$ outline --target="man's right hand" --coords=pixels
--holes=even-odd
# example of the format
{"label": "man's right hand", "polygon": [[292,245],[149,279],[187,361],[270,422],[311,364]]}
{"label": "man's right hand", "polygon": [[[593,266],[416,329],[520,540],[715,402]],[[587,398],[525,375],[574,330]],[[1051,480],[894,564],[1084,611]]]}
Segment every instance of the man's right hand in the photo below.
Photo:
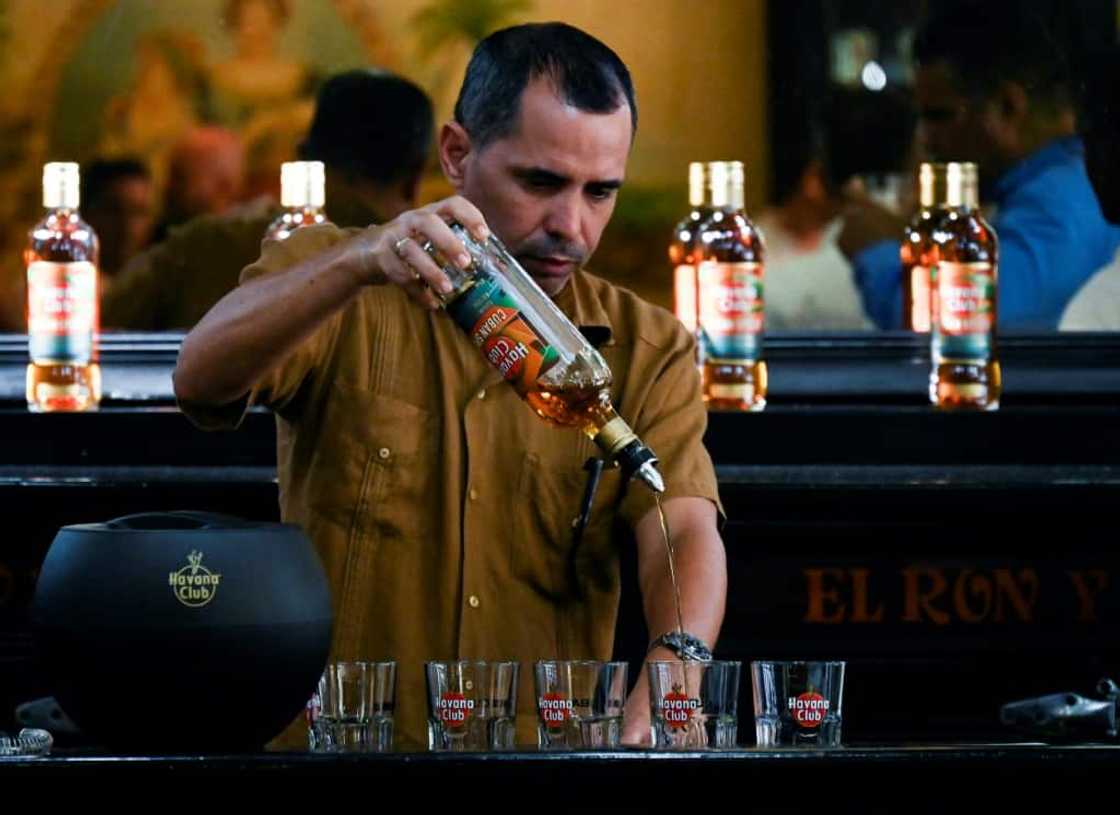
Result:
{"label": "man's right hand", "polygon": [[455,196],[404,213],[388,223],[370,227],[350,240],[348,248],[362,285],[396,284],[402,287],[414,301],[429,309],[439,309],[440,302],[433,292],[448,294],[453,290],[450,279],[421,247],[429,240],[443,256],[465,269],[472,262],[466,248],[449,227],[449,222],[458,222],[479,240],[488,239],[490,231],[478,209],[463,197]]}

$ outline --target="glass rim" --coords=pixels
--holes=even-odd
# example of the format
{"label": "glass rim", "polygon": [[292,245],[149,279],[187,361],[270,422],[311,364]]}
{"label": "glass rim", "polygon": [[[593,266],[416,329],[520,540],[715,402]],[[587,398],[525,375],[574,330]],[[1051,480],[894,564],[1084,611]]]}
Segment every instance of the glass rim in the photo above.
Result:
{"label": "glass rim", "polygon": [[339,660],[337,661],[328,661],[324,667],[324,673],[331,668],[356,666],[393,667],[397,665],[397,660]]}
{"label": "glass rim", "polygon": [[630,664],[623,660],[605,661],[607,660],[596,660],[578,659],[576,660],[536,660],[533,666],[556,665],[587,666],[595,665],[600,666],[627,666]]}
{"label": "glass rim", "polygon": [[757,665],[780,665],[784,666],[795,665],[810,665],[839,666],[846,666],[848,660],[776,660],[762,659],[760,660],[752,660],[750,664],[753,667]]}
{"label": "glass rim", "polygon": [[646,664],[649,666],[674,665],[717,666],[725,667],[730,666],[736,666],[741,667],[743,663],[739,660],[693,660],[667,659],[665,660],[648,660]]}
{"label": "glass rim", "polygon": [[429,660],[424,663],[426,667],[443,666],[520,666],[520,661],[512,660]]}

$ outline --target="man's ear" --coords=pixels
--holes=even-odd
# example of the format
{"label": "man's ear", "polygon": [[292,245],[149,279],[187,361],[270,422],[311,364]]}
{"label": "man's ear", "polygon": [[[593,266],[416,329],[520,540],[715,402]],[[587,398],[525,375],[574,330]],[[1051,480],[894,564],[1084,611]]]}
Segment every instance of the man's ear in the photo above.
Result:
{"label": "man's ear", "polygon": [[446,178],[456,190],[461,190],[464,184],[466,164],[472,152],[472,143],[469,135],[459,123],[453,121],[442,125],[439,136],[439,157],[442,170]]}

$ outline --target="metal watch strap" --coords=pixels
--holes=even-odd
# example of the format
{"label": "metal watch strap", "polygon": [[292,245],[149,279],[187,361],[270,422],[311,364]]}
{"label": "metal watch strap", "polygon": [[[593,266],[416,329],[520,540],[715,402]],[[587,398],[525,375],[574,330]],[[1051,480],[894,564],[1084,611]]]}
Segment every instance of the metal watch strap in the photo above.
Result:
{"label": "metal watch strap", "polygon": [[651,643],[647,652],[659,647],[665,647],[673,651],[682,660],[707,662],[712,660],[712,653],[709,647],[697,637],[686,632],[682,633],[671,631],[661,635]]}

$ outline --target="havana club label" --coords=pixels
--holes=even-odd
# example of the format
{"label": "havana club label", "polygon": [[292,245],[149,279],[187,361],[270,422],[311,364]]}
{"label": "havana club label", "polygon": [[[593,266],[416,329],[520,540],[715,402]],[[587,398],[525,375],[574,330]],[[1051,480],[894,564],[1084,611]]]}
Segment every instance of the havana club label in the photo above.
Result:
{"label": "havana club label", "polygon": [[438,701],[437,708],[438,717],[445,727],[451,730],[457,730],[464,729],[472,716],[475,705],[475,700],[466,698],[462,693],[450,692],[441,695]]}
{"label": "havana club label", "polygon": [[515,300],[507,294],[493,277],[480,276],[475,284],[464,295],[447,306],[448,313],[480,349],[490,364],[523,396],[530,392],[541,376],[558,363],[560,358],[557,350],[547,343],[521,310]]}
{"label": "havana club label", "polygon": [[555,693],[545,693],[538,700],[538,708],[541,720],[548,730],[558,731],[563,729],[571,719],[574,707],[574,700]]}
{"label": "havana club label", "polygon": [[30,358],[36,362],[86,364],[93,358],[94,342],[97,320],[97,293],[96,266],[88,261],[67,263],[36,261],[29,265],[27,271],[28,293],[28,329]]}
{"label": "havana club label", "polygon": [[757,263],[723,263],[708,261],[700,264],[698,272],[699,292],[699,317],[700,339],[704,358],[753,362],[760,359],[764,324],[763,267]]}
{"label": "havana club label", "polygon": [[670,692],[665,694],[661,701],[661,714],[666,724],[673,730],[685,730],[696,712],[702,710],[702,704],[699,699],[691,698],[685,694],[680,686],[674,686]]}
{"label": "havana club label", "polygon": [[694,333],[697,327],[698,308],[696,299],[697,279],[695,266],[688,264],[683,264],[674,267],[673,294],[674,314],[689,332]]}
{"label": "havana club label", "polygon": [[817,692],[810,690],[795,697],[791,696],[787,700],[787,708],[792,719],[799,729],[812,730],[819,728],[824,721],[830,706],[830,702]]}
{"label": "havana club label", "polygon": [[996,278],[991,263],[943,263],[936,264],[933,273],[936,288],[935,323],[932,327],[938,336],[937,344],[940,355],[945,358],[988,358],[991,353],[991,338],[996,328]]}

